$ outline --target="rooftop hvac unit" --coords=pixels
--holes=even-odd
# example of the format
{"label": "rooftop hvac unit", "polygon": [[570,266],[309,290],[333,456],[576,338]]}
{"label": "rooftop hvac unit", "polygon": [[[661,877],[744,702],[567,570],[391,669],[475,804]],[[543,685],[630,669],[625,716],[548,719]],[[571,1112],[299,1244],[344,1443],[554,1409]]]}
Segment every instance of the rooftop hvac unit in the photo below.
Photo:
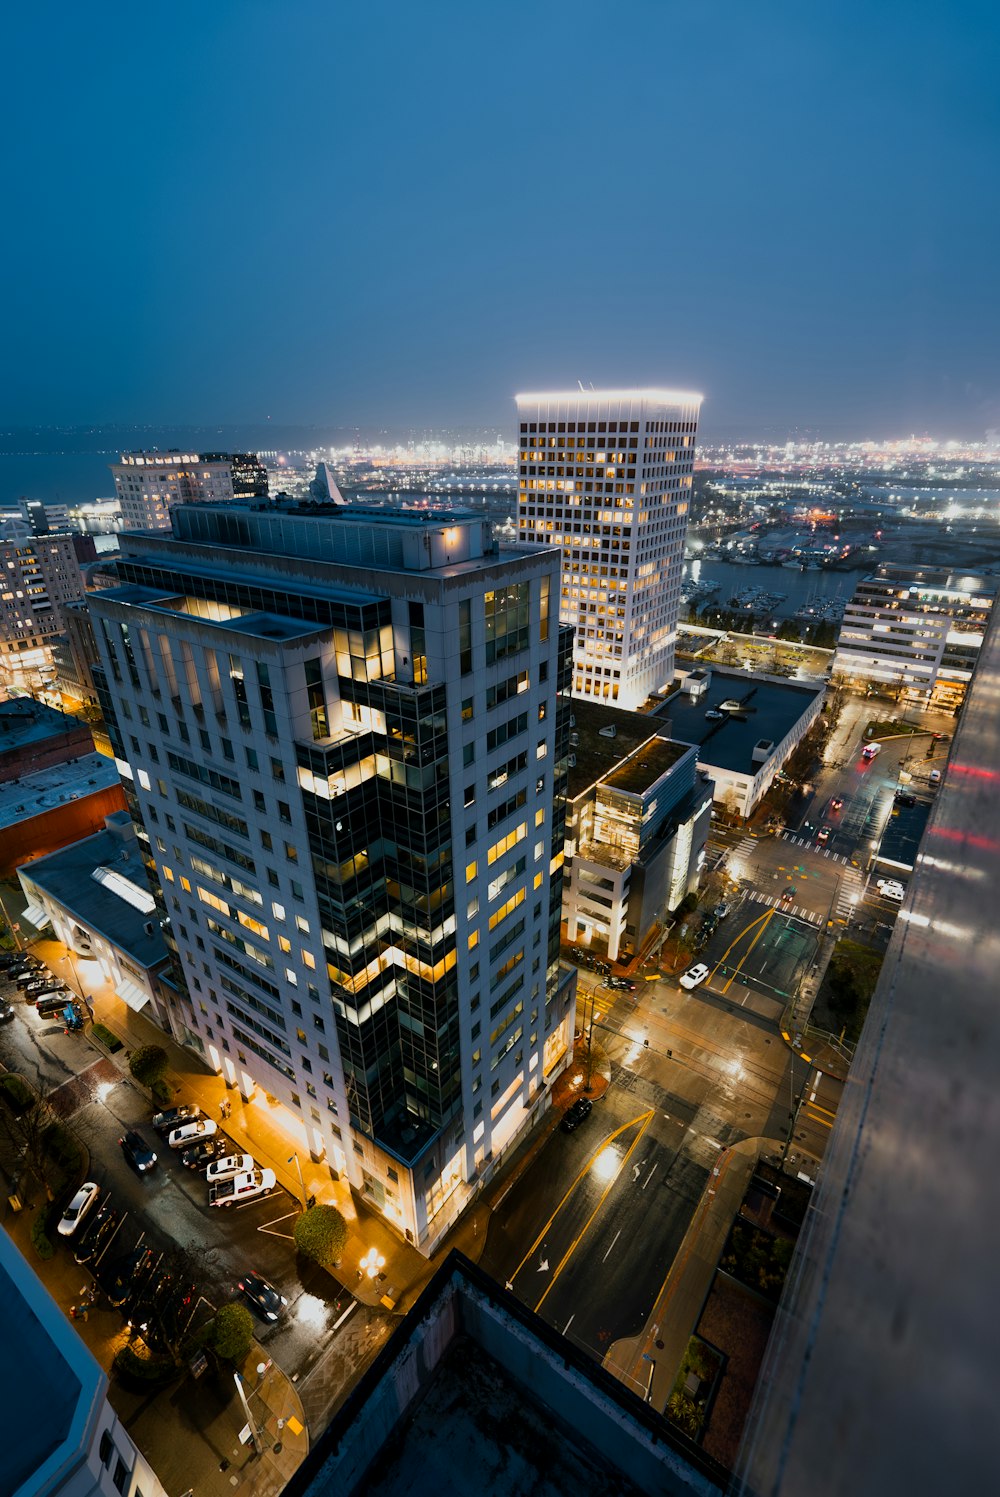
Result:
{"label": "rooftop hvac unit", "polygon": [[570,753],[567,758],[567,764],[570,769],[576,767],[577,757],[575,753]]}

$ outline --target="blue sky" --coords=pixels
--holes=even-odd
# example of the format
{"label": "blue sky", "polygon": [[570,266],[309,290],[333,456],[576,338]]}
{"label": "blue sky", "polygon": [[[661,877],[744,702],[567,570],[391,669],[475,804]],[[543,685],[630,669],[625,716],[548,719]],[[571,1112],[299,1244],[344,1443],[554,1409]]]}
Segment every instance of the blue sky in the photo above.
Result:
{"label": "blue sky", "polygon": [[1000,102],[996,14],[980,3],[754,4],[634,0],[533,3],[223,0],[109,4],[24,6],[6,30],[6,223],[0,254],[6,298],[1,424],[244,421],[512,429],[514,391],[548,385],[662,383],[704,391],[706,432],[731,435],[977,434],[1000,425]]}

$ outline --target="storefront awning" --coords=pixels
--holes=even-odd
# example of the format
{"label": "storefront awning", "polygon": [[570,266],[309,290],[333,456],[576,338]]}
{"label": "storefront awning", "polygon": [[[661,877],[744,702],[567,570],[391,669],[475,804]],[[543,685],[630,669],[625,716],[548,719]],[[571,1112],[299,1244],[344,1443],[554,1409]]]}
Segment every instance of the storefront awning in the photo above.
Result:
{"label": "storefront awning", "polygon": [[149,995],[136,984],[126,978],[116,984],[116,991],[131,1010],[138,1012],[150,1001]]}
{"label": "storefront awning", "polygon": [[39,930],[50,923],[50,917],[44,908],[40,904],[29,903],[23,912],[21,918]]}

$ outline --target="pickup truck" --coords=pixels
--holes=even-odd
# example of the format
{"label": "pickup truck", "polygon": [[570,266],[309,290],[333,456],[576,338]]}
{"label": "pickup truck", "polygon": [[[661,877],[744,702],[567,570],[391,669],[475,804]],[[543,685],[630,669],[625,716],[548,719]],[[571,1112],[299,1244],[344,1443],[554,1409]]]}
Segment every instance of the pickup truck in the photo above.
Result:
{"label": "pickup truck", "polygon": [[272,1169],[256,1169],[236,1175],[233,1179],[209,1187],[209,1205],[213,1207],[227,1207],[268,1194],[276,1186],[276,1175]]}

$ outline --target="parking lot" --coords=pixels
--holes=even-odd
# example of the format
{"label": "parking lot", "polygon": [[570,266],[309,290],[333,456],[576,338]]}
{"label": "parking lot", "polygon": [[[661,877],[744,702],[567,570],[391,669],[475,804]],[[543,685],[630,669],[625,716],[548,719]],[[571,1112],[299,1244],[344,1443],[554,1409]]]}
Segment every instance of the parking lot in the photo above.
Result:
{"label": "parking lot", "polygon": [[[118,1309],[123,1318],[152,1326],[163,1319],[166,1335],[196,1326],[220,1305],[240,1296],[237,1285],[248,1269],[264,1275],[287,1301],[276,1324],[255,1316],[255,1333],[279,1366],[304,1378],[327,1346],[333,1331],[352,1314],[357,1302],[328,1273],[297,1258],[291,1230],[302,1206],[279,1184],[265,1196],[224,1209],[210,1208],[204,1169],[184,1168],[179,1154],[150,1127],[153,1110],[144,1091],[115,1063],[98,1055],[81,1034],[67,1034],[62,1019],[43,1019],[24,999],[23,991],[0,974],[0,995],[13,1009],[13,1019],[0,1026],[0,1057],[6,1067],[33,1083],[90,1154],[86,1178],[99,1184],[102,1197],[74,1237],[57,1240],[56,1254],[72,1256],[82,1248],[88,1261],[80,1265],[81,1286],[92,1275],[102,1305],[107,1307],[109,1289],[117,1300],[123,1287],[115,1283],[120,1269],[133,1264],[137,1275]],[[134,1129],[158,1157],[148,1173],[139,1173],[126,1161],[119,1140]],[[248,1148],[227,1137],[221,1122],[217,1133],[226,1152],[240,1155]],[[86,1239],[100,1232],[100,1239],[91,1255]]]}

